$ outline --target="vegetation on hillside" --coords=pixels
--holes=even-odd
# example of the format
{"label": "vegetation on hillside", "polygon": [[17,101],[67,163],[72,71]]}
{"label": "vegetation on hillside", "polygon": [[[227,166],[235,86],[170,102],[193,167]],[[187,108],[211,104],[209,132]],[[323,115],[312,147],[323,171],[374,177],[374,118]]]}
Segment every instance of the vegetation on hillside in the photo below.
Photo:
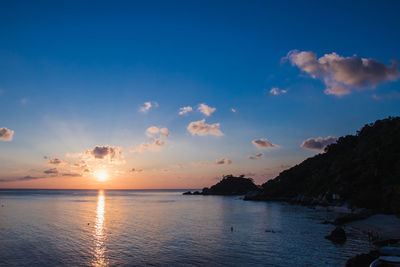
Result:
{"label": "vegetation on hillside", "polygon": [[275,178],[262,185],[264,199],[282,198],[281,199],[310,198],[328,201],[343,201],[358,207],[363,207],[390,213],[400,213],[400,117],[390,117],[365,126],[355,135],[349,135],[339,138],[336,144],[329,145],[323,153],[307,159],[300,164],[282,172]]}
{"label": "vegetation on hillside", "polygon": [[257,190],[259,186],[256,186],[251,178],[246,178],[242,175],[239,177],[235,177],[232,175],[225,175],[221,181],[214,185],[209,188],[204,188],[202,192],[203,195],[243,195],[251,191]]}

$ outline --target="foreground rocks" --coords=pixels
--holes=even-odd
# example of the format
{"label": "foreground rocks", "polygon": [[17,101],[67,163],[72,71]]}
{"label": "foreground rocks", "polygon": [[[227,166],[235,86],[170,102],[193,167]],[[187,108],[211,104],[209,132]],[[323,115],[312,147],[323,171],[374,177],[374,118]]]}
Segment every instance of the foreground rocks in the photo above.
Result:
{"label": "foreground rocks", "polygon": [[376,250],[375,250],[368,253],[356,255],[355,257],[349,259],[346,263],[346,267],[369,267],[371,263],[379,257],[379,252]]}
{"label": "foreground rocks", "polygon": [[[395,259],[399,260],[400,250],[400,240],[390,239],[392,240],[384,240],[379,243],[385,245],[378,250],[369,251],[369,253],[365,253],[357,255],[349,259],[346,263],[346,267],[367,267],[371,266],[371,263],[378,259],[387,259],[388,255],[391,259]],[[384,261],[379,264],[373,266],[399,266],[399,264],[392,263],[390,264]]]}

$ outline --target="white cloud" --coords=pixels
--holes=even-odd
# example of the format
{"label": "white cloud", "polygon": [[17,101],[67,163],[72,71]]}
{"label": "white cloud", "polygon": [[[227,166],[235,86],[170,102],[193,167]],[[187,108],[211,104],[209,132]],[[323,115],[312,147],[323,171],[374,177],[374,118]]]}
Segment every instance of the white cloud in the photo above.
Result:
{"label": "white cloud", "polygon": [[168,137],[170,134],[169,130],[166,128],[159,128],[155,126],[151,126],[146,130],[146,134],[150,139],[146,142],[141,143],[140,145],[130,151],[133,152],[143,152],[147,150],[156,152],[157,151],[161,151],[166,142],[165,143],[164,138]]}
{"label": "white cloud", "polygon": [[399,78],[398,63],[396,60],[392,60],[392,65],[388,66],[372,58],[361,58],[356,55],[349,57],[342,57],[335,53],[326,54],[318,59],[315,53],[308,51],[303,51],[291,50],[283,60],[288,60],[303,71],[311,75],[312,79],[322,79],[326,86],[325,93],[339,96],[349,94],[354,90],[373,89],[380,83],[387,81],[394,81]]}
{"label": "white cloud", "polygon": [[166,128],[159,128],[155,126],[153,126],[149,127],[146,131],[148,136],[153,136],[155,134],[159,134],[167,136],[171,135],[170,134],[169,130]]}
{"label": "white cloud", "polygon": [[139,111],[143,113],[147,113],[152,107],[158,107],[158,103],[157,102],[153,102],[147,101],[149,102],[145,102],[143,106],[140,107]]}
{"label": "white cloud", "polygon": [[167,128],[161,128],[160,131],[160,133],[166,136],[169,136],[170,134],[170,133]]}
{"label": "white cloud", "polygon": [[0,128],[0,140],[3,141],[12,141],[14,133],[14,131],[4,127],[2,128]]}
{"label": "white cloud", "polygon": [[209,107],[209,106],[203,103],[199,105],[198,110],[202,113],[207,116],[209,116],[214,112],[216,111],[216,108]]}
{"label": "white cloud", "polygon": [[332,136],[329,136],[325,138],[320,137],[316,138],[308,138],[308,139],[303,141],[301,145],[302,148],[307,148],[305,149],[320,151],[324,151],[325,147],[331,144],[336,143],[337,139],[336,138]]}
{"label": "white cloud", "polygon": [[260,138],[262,139],[254,140],[252,142],[256,147],[261,148],[277,148],[278,146],[274,144],[273,144],[266,139],[264,138]]}
{"label": "white cloud", "polygon": [[190,106],[186,106],[188,107],[184,107],[180,108],[179,113],[179,115],[183,115],[192,111],[194,109]]}
{"label": "white cloud", "polygon": [[220,125],[219,123],[211,124],[207,124],[205,123],[205,119],[203,119],[203,120],[191,122],[188,126],[187,129],[192,135],[196,135],[203,136],[210,134],[211,135],[221,136],[224,134],[220,131],[219,127]]}
{"label": "white cloud", "polygon": [[273,88],[269,91],[271,95],[278,96],[276,95],[286,94],[287,92],[287,90],[276,88],[278,87],[275,87]]}

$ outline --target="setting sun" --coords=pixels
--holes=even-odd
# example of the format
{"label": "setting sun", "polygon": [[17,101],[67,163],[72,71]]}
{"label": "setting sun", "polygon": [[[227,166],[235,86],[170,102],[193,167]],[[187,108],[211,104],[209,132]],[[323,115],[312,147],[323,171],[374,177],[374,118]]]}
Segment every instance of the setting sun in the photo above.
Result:
{"label": "setting sun", "polygon": [[96,177],[98,181],[105,181],[108,177],[107,173],[103,171],[99,171],[101,172],[97,172],[95,173],[95,177]]}

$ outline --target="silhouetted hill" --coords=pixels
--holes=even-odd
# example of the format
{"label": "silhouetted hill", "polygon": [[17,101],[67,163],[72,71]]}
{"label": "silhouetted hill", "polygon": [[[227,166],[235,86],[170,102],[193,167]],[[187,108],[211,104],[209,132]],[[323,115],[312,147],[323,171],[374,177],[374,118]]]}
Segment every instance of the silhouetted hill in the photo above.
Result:
{"label": "silhouetted hill", "polygon": [[190,191],[183,194],[186,195],[192,195],[190,194],[199,195],[244,195],[251,191],[257,190],[260,188],[255,184],[251,178],[246,178],[242,175],[239,177],[235,177],[231,175],[225,175],[221,180],[221,181],[214,185],[209,188],[204,188],[201,193],[197,191],[192,193]]}
{"label": "silhouetted hill", "polygon": [[244,178],[244,176],[236,177],[231,175],[223,176],[223,179],[218,183],[214,185],[209,188],[204,188],[202,192],[205,195],[243,195],[251,191],[259,189],[254,183],[251,178]]}
{"label": "silhouetted hill", "polygon": [[307,159],[300,164],[282,172],[275,178],[262,185],[263,192],[254,197],[248,197],[247,199],[261,200],[276,199],[315,203],[335,203],[346,202],[352,205],[390,213],[400,213],[400,117],[390,117],[365,126],[355,135],[349,135],[339,138],[336,144],[329,145],[323,153]]}

